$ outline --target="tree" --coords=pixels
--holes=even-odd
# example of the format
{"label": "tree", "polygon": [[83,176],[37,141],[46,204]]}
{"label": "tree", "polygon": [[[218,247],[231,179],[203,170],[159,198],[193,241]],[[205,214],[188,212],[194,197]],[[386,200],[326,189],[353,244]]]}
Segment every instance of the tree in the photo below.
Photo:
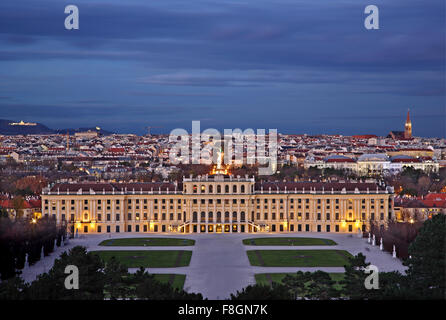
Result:
{"label": "tree", "polygon": [[22,278],[16,276],[14,277],[0,282],[0,300],[20,300],[24,299],[24,292],[29,287],[24,282]]}
{"label": "tree", "polygon": [[358,253],[358,255],[349,258],[349,264],[344,266],[345,272],[344,280],[340,281],[342,287],[341,291],[343,295],[348,297],[354,300],[363,299],[367,294],[367,290],[364,285],[365,280],[367,275],[364,271],[365,268],[371,264],[365,262],[366,258],[362,253]]}
{"label": "tree", "polygon": [[[101,259],[96,255],[92,253],[87,253],[86,247],[76,246],[67,253],[65,252],[60,255],[60,258],[55,260],[54,265],[49,272],[39,275],[38,279],[32,282],[26,293],[26,298],[34,300],[104,300],[104,272],[103,274],[104,265]],[[64,269],[69,265],[73,265],[78,267],[79,271],[79,290],[69,290],[65,288],[65,280],[67,276]]]}
{"label": "tree", "polygon": [[25,208],[25,204],[24,200],[22,196],[15,196],[13,200],[13,205],[16,215],[17,218],[19,218],[23,217],[23,209]]}
{"label": "tree", "polygon": [[328,273],[319,270],[311,274],[310,278],[310,282],[308,285],[308,290],[307,297],[311,299],[322,300],[328,300],[333,298],[337,298],[339,296],[339,292],[334,288],[335,281],[333,281]]}
{"label": "tree", "polygon": [[328,273],[319,270],[315,272],[306,272],[298,271],[296,274],[292,275],[287,274],[282,281],[282,282],[293,295],[295,299],[306,299],[327,300],[339,297],[340,293],[336,290],[334,286],[336,282],[332,280]]}
{"label": "tree", "polygon": [[128,294],[128,287],[126,281],[126,276],[128,276],[128,269],[117,261],[115,257],[112,257],[106,264],[104,271],[105,289],[108,293],[111,300],[117,300],[115,299],[126,297]]}
{"label": "tree", "polygon": [[410,257],[404,263],[408,268],[407,272],[408,282],[412,291],[421,299],[445,299],[445,286],[446,280],[445,276],[446,228],[446,216],[443,214],[439,214],[432,217],[432,219],[426,220],[420,230],[418,235],[409,247],[409,253]]}
{"label": "tree", "polygon": [[41,176],[27,176],[16,181],[15,185],[18,191],[22,191],[20,192],[24,195],[29,194],[40,194],[42,190],[47,184],[47,182],[45,178]]}
{"label": "tree", "polygon": [[298,271],[297,273],[293,275],[287,274],[282,280],[282,282],[289,291],[293,296],[295,300],[302,299],[306,297],[307,292],[306,283],[308,283],[311,279],[311,274],[310,272],[306,272]]}
{"label": "tree", "polygon": [[259,285],[261,284],[250,285],[242,289],[242,291],[237,291],[236,294],[231,294],[231,300],[293,300],[293,294],[289,292],[288,288],[284,285],[273,282],[271,286],[267,285]]}

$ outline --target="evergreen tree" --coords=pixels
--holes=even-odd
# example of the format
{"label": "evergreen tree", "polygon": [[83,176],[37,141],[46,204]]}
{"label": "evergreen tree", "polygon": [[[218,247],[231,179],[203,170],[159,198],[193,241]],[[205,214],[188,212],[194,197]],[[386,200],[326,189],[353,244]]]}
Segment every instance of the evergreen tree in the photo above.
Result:
{"label": "evergreen tree", "polygon": [[115,257],[112,257],[106,264],[104,271],[104,276],[105,290],[109,295],[110,299],[115,300],[119,298],[123,298],[128,296],[129,291],[128,286],[126,279],[129,276],[127,268],[118,262]]}
{"label": "evergreen tree", "polygon": [[282,282],[284,285],[289,291],[293,296],[295,300],[302,299],[306,297],[307,293],[307,289],[306,285],[311,279],[311,274],[310,272],[306,272],[298,271],[296,274],[292,275],[287,274],[282,280]]}
{"label": "evergreen tree", "polygon": [[417,237],[409,247],[409,253],[410,257],[404,263],[408,268],[407,273],[409,286],[412,293],[420,299],[446,299],[445,290],[446,280],[445,276],[446,228],[446,216],[443,214],[439,214],[432,217],[432,219],[426,220],[421,228]]}
{"label": "evergreen tree", "polygon": [[366,258],[362,253],[360,253],[353,257],[349,258],[349,264],[344,266],[345,271],[345,275],[344,280],[340,281],[340,283],[342,286],[342,294],[347,297],[354,300],[362,299],[367,296],[367,290],[364,285],[365,280],[367,275],[364,271],[366,267],[371,264],[365,262]]}
{"label": "evergreen tree", "polygon": [[[39,275],[38,279],[32,283],[27,291],[27,298],[31,299],[68,300],[104,300],[104,272],[103,274],[104,265],[102,261],[98,256],[91,253],[86,253],[86,247],[76,246],[67,253],[65,252],[60,255],[60,258],[55,260],[54,265],[49,272]],[[68,275],[64,273],[67,265],[73,265],[78,267],[79,271],[79,289],[65,289],[65,280]]]}
{"label": "evergreen tree", "polygon": [[231,300],[293,300],[293,294],[289,292],[288,288],[284,285],[273,282],[271,286],[267,285],[259,285],[261,284],[250,285],[242,289],[242,291],[237,291],[236,294],[231,294]]}
{"label": "evergreen tree", "polygon": [[311,299],[322,300],[327,300],[339,297],[339,293],[334,287],[336,282],[332,280],[329,274],[325,272],[319,270],[310,274],[310,281],[308,285],[307,297]]}

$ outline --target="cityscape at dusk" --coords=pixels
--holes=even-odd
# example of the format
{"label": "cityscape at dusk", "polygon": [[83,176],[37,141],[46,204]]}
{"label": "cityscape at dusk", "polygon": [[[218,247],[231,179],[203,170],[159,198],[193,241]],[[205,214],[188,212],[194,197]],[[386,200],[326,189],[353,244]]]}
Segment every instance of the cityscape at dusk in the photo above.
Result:
{"label": "cityscape at dusk", "polygon": [[[377,0],[372,4],[364,0],[167,0],[163,1],[75,0],[72,4],[53,0],[0,1],[0,303],[23,301],[25,311],[28,301],[46,300],[70,310],[83,310],[86,303],[103,317],[125,310],[148,312],[172,319],[219,319],[234,318],[291,319],[308,307],[310,312],[348,313],[356,317],[364,315],[364,304],[360,313],[351,312],[356,300],[367,301],[369,310],[381,310],[380,301],[391,300],[394,313],[413,309],[396,305],[405,301],[446,301],[446,2],[429,0]],[[53,313],[52,304],[33,304]],[[330,301],[329,309],[317,307],[323,301]]]}

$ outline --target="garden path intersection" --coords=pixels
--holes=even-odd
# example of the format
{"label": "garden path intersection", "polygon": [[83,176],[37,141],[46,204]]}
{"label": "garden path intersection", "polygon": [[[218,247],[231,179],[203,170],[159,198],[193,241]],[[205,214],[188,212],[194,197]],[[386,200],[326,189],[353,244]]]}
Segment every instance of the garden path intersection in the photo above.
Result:
{"label": "garden path intersection", "polygon": [[[255,274],[262,273],[294,273],[298,271],[315,271],[320,270],[331,273],[345,272],[343,267],[277,267],[251,266],[246,251],[251,250],[345,250],[354,255],[361,252],[367,257],[367,261],[378,267],[379,271],[399,271],[403,273],[405,269],[400,260],[392,258],[391,254],[381,251],[378,246],[373,246],[367,243],[367,239],[359,238],[355,235],[322,233],[268,234],[163,234],[157,234],[143,235],[135,233],[125,233],[127,234],[99,235],[87,235],[80,238],[70,239],[70,243],[66,246],[55,248],[55,252],[39,261],[34,265],[23,270],[22,276],[26,282],[34,281],[38,274],[49,271],[55,260],[63,251],[68,250],[77,245],[85,246],[88,251],[131,250],[143,251],[148,250],[187,250],[192,251],[192,256],[189,266],[170,268],[146,268],[148,272],[156,274],[186,274],[184,289],[188,292],[197,292],[202,293],[204,298],[219,300],[229,298],[231,294],[251,284],[255,284]],[[102,241],[110,239],[125,238],[140,238],[138,237],[175,238],[191,239],[195,240],[195,246],[98,246]],[[243,239],[257,238],[259,237],[265,238],[282,237],[298,237],[332,239],[337,245],[323,246],[271,246],[243,245]],[[129,272],[136,272],[137,268],[129,268]]]}

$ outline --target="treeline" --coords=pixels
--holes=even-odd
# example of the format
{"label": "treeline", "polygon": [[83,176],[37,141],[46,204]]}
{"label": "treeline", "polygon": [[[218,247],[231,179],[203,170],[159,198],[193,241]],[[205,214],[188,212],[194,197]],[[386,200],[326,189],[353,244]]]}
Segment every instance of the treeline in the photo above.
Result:
{"label": "treeline", "polygon": [[442,192],[446,185],[446,168],[441,168],[438,173],[426,173],[421,170],[415,169],[411,167],[406,167],[399,175],[387,179],[387,183],[394,186],[395,192],[400,195],[423,196],[430,192]]}
{"label": "treeline", "polygon": [[[115,300],[119,299],[158,300],[202,300],[202,294],[187,293],[183,290],[174,289],[170,284],[158,282],[153,275],[148,273],[142,268],[133,274],[128,273],[128,269],[113,258],[105,264],[99,256],[91,252],[87,252],[85,247],[76,246],[56,259],[54,265],[49,272],[39,275],[37,279],[30,284],[25,283],[19,276],[0,283],[0,300],[102,300],[106,299]],[[65,285],[68,275],[64,271],[68,265],[78,267],[78,288],[67,289]]]}
{"label": "treeline", "polygon": [[32,265],[41,259],[42,252],[46,256],[53,252],[55,244],[60,247],[66,236],[66,231],[64,227],[58,227],[55,220],[51,218],[44,218],[35,220],[27,219],[10,219],[5,211],[0,211],[0,279],[4,280],[16,276],[25,266],[27,256],[29,265]]}
{"label": "treeline", "polygon": [[393,247],[394,245],[397,257],[401,259],[407,259],[409,256],[409,248],[410,244],[414,241],[417,236],[420,229],[424,223],[418,221],[413,223],[408,222],[404,223],[393,221],[389,221],[387,228],[381,228],[375,224],[371,220],[370,227],[370,233],[372,238],[375,234],[376,244],[378,247],[381,243],[381,237],[383,242],[383,250],[392,253],[393,251]]}

